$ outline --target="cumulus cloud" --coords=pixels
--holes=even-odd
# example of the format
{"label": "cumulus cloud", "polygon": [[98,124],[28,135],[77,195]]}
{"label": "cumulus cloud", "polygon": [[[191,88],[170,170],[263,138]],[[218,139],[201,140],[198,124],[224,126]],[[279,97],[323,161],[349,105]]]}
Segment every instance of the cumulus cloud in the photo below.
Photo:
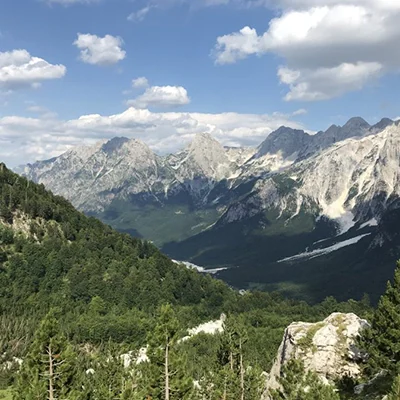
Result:
{"label": "cumulus cloud", "polygon": [[[285,66],[279,68],[278,75],[281,82],[289,86],[289,93],[285,96],[286,100],[305,100],[312,101],[337,97],[346,92],[360,89],[370,82],[383,74],[393,71],[397,72],[400,67],[400,53],[396,51],[400,38],[400,26],[398,22],[400,15],[400,2],[388,0],[280,0],[274,4],[281,7],[281,14],[270,21],[268,30],[260,35],[251,27],[245,27],[239,31],[219,37],[212,53],[217,64],[226,64],[233,63],[252,55],[274,54],[285,60]],[[334,77],[334,82],[324,82]],[[262,2],[266,4],[272,6],[272,2]]]}
{"label": "cumulus cloud", "polygon": [[8,52],[0,52],[0,89],[11,90],[17,89],[23,87],[29,87],[37,88],[43,81],[62,78],[66,73],[66,67],[62,65],[53,65],[41,58],[31,56],[29,52],[25,50],[15,50]]}
{"label": "cumulus cloud", "polygon": [[140,77],[133,80],[132,81],[132,87],[135,88],[145,88],[149,86],[149,83],[147,78],[145,77]]}
{"label": "cumulus cloud", "polygon": [[218,37],[213,53],[217,64],[227,64],[234,63],[251,55],[256,54],[261,54],[263,51],[261,44],[261,39],[258,35],[256,30],[247,26],[243,28],[238,32]]}
{"label": "cumulus cloud", "polygon": [[277,113],[270,115],[227,113],[216,114],[167,112],[157,113],[144,109],[139,109],[131,107],[120,114],[107,116],[97,115],[84,115],[77,119],[64,121],[54,118],[31,118],[12,116],[0,118],[0,158],[7,163],[14,166],[26,162],[49,158],[58,155],[72,147],[84,143],[93,143],[99,140],[120,136],[140,139],[147,143],[153,150],[161,154],[175,151],[191,141],[196,133],[208,132],[225,145],[234,146],[255,146],[262,142],[269,133],[282,125],[290,126],[294,128],[302,128],[302,125],[293,121],[289,115]]}
{"label": "cumulus cloud", "polygon": [[370,80],[379,76],[384,68],[381,64],[372,62],[368,63],[360,63],[352,64],[345,63],[333,68],[320,68],[312,70],[291,70],[285,67],[279,68],[278,73],[281,82],[288,85],[291,91],[285,95],[285,100],[289,101],[294,100],[312,101],[325,100],[339,96],[349,91],[360,90]]}
{"label": "cumulus cloud", "polygon": [[83,62],[94,65],[106,66],[113,65],[124,59],[126,56],[126,52],[122,49],[123,41],[120,37],[115,37],[111,35],[107,35],[103,37],[99,37],[91,34],[80,34],[79,32],[77,40],[73,43],[80,50],[80,58]]}
{"label": "cumulus cloud", "polygon": [[186,105],[190,103],[190,99],[188,95],[187,91],[184,87],[180,86],[153,86],[148,88],[147,88],[145,92],[141,95],[134,99],[128,100],[127,104],[138,108],[159,107],[176,107]]}

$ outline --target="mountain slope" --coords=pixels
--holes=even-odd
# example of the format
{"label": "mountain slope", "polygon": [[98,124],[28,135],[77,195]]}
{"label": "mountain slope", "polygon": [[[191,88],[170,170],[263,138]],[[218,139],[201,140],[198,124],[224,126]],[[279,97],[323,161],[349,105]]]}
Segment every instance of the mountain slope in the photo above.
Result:
{"label": "mountain slope", "polygon": [[[57,158],[25,167],[25,174],[59,193],[66,195],[82,210],[125,232],[152,240],[172,257],[211,268],[232,267],[219,275],[239,287],[248,287],[258,283],[266,287],[291,286],[289,278],[294,275],[286,264],[299,264],[318,267],[319,260],[330,259],[325,268],[334,268],[334,262],[345,262],[347,266],[354,265],[362,266],[370,249],[386,245],[390,239],[380,233],[384,217],[398,207],[399,190],[399,175],[400,127],[388,119],[384,119],[372,126],[357,116],[342,126],[331,126],[327,131],[311,135],[301,131],[283,127],[274,132],[255,150],[225,148],[208,134],[199,134],[187,148],[175,154],[162,157],[155,154],[142,142],[119,138],[90,147],[73,150]],[[316,289],[306,286],[299,269],[299,283],[295,283],[293,292],[307,295]],[[320,290],[325,272],[313,274],[320,296],[334,293],[328,288]],[[353,280],[354,271],[349,267],[349,282]],[[385,272],[378,279],[386,280],[389,275]],[[362,249],[362,253],[355,251],[352,259],[352,249]],[[361,284],[356,293],[364,291]],[[341,292],[345,298],[351,292]]]}
{"label": "mountain slope", "polygon": [[[133,307],[145,311],[152,311],[159,305],[168,302],[178,305],[194,305],[206,302],[211,292],[221,285],[219,282],[176,264],[160,253],[158,249],[149,243],[117,232],[93,218],[89,218],[77,211],[65,200],[46,191],[42,185],[36,185],[13,173],[1,163],[0,168],[0,234],[1,238],[0,283],[0,311],[4,311],[18,306],[15,312],[31,310],[31,306],[46,310],[51,304],[61,306],[65,309],[88,305],[95,296],[100,297],[110,310],[114,306]],[[230,289],[223,284],[219,290],[229,297]]]}
{"label": "mountain slope", "polygon": [[397,239],[393,239],[393,228],[391,234],[387,234],[387,225],[394,216],[399,205],[399,175],[400,127],[392,124],[379,134],[345,140],[330,147],[324,151],[294,165],[283,172],[259,178],[246,196],[232,202],[213,228],[181,243],[169,244],[163,250],[175,257],[180,256],[196,264],[231,268],[218,275],[236,286],[245,287],[255,284],[270,288],[279,288],[295,295],[310,295],[319,300],[328,293],[345,298],[357,292],[360,297],[363,292],[378,294],[391,274],[393,263],[399,255]]}
{"label": "mountain slope", "polygon": [[330,128],[327,132],[311,136],[304,132],[283,127],[272,133],[257,149],[235,148],[225,148],[208,134],[198,134],[187,148],[177,153],[164,157],[157,156],[143,143],[134,139],[116,138],[93,145],[75,148],[56,158],[27,165],[17,171],[68,199],[82,211],[99,217],[107,223],[122,231],[153,240],[158,245],[186,239],[213,225],[230,204],[254,178],[290,167],[300,159],[308,157],[336,140],[370,133],[372,128],[375,132],[387,125],[391,120],[383,120],[373,128],[359,118],[354,118],[343,127]]}

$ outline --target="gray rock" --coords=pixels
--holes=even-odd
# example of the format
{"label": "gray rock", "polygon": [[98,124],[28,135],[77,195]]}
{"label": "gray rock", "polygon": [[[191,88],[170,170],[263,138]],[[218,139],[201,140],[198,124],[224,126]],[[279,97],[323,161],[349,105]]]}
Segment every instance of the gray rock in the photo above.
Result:
{"label": "gray rock", "polygon": [[357,377],[360,373],[359,361],[361,360],[361,352],[355,347],[355,339],[364,328],[369,326],[368,322],[353,314],[334,313],[323,321],[318,323],[294,322],[286,330],[275,361],[268,377],[264,399],[268,399],[268,389],[279,389],[278,379],[281,375],[282,367],[293,359],[301,360],[304,364],[306,371],[314,371],[322,381],[328,384],[339,378],[346,376]]}

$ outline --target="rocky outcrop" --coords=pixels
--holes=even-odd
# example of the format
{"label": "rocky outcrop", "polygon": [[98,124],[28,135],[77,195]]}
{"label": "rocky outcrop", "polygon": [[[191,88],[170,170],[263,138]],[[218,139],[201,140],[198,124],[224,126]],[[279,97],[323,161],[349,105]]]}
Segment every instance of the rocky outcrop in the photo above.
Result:
{"label": "rocky outcrop", "polygon": [[355,339],[364,328],[368,326],[368,322],[353,314],[334,313],[323,321],[318,323],[294,322],[286,330],[275,361],[267,380],[267,390],[263,400],[269,399],[268,390],[280,388],[278,379],[282,371],[282,367],[292,359],[298,359],[303,361],[306,371],[313,371],[320,377],[322,381],[328,384],[339,378],[346,376],[357,377],[360,373],[359,363],[364,355],[356,348]]}

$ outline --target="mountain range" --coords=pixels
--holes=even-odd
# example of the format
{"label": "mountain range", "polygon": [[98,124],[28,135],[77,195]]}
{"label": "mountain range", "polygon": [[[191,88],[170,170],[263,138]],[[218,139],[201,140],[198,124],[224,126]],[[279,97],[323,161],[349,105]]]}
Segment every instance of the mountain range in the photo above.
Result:
{"label": "mountain range", "polygon": [[332,294],[338,298],[361,297],[364,292],[376,296],[382,292],[385,283],[393,274],[393,262],[400,254],[396,226],[400,217],[400,125],[387,118],[372,126],[360,117],[350,119],[344,126],[332,125],[328,130],[311,135],[301,130],[282,127],[272,133],[256,148],[226,148],[208,134],[198,134],[185,150],[165,156],[157,155],[144,143],[135,139],[115,138],[89,146],[76,147],[55,158],[19,167],[18,172],[69,200],[80,210],[97,217],[121,231],[151,240],[172,257],[212,269],[223,269],[217,275],[236,287],[278,290],[289,295],[315,301]]}

